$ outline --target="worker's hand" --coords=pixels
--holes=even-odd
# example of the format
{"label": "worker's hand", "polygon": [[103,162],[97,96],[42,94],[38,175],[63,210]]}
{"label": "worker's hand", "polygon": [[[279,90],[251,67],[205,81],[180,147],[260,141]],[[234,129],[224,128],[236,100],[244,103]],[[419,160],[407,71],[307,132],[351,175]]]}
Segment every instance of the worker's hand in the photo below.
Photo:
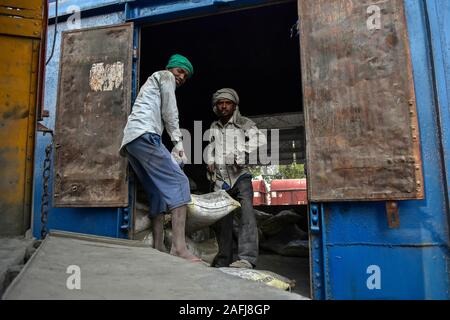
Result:
{"label": "worker's hand", "polygon": [[207,168],[210,173],[214,173],[215,169],[215,165],[213,162],[212,164],[209,164],[208,163]]}
{"label": "worker's hand", "polygon": [[176,143],[173,149],[172,154],[178,163],[182,166],[186,164],[187,164],[188,160],[185,154],[182,141],[180,141]]}

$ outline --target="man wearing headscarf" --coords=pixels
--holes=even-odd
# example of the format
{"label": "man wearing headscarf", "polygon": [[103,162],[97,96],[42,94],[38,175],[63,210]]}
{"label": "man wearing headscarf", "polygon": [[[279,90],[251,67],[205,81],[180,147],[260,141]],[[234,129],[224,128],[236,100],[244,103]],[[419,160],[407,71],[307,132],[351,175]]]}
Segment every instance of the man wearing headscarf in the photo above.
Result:
{"label": "man wearing headscarf", "polygon": [[[255,215],[253,208],[253,199],[252,176],[249,170],[248,166],[253,154],[253,161],[258,148],[267,143],[265,135],[259,131],[254,122],[240,114],[239,107],[239,97],[236,91],[230,88],[223,88],[213,94],[212,102],[213,110],[220,120],[212,123],[210,130],[210,142],[206,154],[206,160],[208,167],[208,177],[214,185],[214,191],[225,190],[241,204],[241,211],[238,235],[238,245],[237,260],[233,262],[233,214],[228,215],[217,223],[214,227],[219,247],[219,251],[211,266],[218,267],[255,268],[257,262],[258,252],[258,234]],[[255,160],[252,164],[256,164]]]}
{"label": "man wearing headscarf", "polygon": [[147,80],[140,90],[125,127],[120,154],[127,157],[133,169],[144,188],[149,199],[150,209],[149,215],[151,219],[153,232],[153,247],[164,252],[163,231],[164,213],[168,212],[172,213],[172,223],[173,239],[170,254],[192,261],[200,261],[187,249],[185,238],[186,205],[191,201],[190,191],[188,179],[178,164],[161,141],[161,136],[165,127],[174,145],[173,154],[186,163],[179,122],[175,90],[182,85],[193,75],[193,67],[189,60],[182,55],[176,54],[171,56],[165,70],[155,72]]}

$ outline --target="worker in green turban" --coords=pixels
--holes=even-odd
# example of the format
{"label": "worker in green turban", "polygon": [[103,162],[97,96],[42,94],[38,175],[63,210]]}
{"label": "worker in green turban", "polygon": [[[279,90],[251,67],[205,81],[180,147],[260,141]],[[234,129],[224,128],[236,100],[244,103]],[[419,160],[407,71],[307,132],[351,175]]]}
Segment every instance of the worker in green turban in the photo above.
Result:
{"label": "worker in green turban", "polygon": [[167,63],[166,69],[170,70],[174,68],[181,68],[187,71],[187,77],[189,78],[193,76],[194,70],[192,65],[190,61],[185,57],[179,54],[175,54],[170,57],[168,64]]}

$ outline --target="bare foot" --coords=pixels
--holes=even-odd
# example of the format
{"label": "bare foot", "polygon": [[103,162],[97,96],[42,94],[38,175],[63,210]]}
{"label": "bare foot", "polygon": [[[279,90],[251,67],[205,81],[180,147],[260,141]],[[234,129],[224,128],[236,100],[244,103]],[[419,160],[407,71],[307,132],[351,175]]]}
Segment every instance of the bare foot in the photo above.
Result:
{"label": "bare foot", "polygon": [[201,259],[194,255],[188,250],[187,249],[179,251],[178,251],[173,248],[172,248],[170,252],[171,255],[177,256],[184,259],[191,261],[202,261]]}

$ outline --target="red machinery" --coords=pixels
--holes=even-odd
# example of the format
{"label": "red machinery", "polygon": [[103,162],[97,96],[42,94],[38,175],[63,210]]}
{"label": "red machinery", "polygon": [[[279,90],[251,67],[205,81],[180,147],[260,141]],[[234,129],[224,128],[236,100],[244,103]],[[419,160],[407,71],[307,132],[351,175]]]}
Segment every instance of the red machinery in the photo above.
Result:
{"label": "red machinery", "polygon": [[276,205],[305,205],[308,203],[307,198],[307,184],[306,179],[285,179],[283,180],[272,180],[270,187],[270,194],[268,191],[264,180],[257,180],[252,182],[254,193],[253,204],[254,206],[269,205],[275,206]]}
{"label": "red machinery", "polygon": [[307,205],[307,186],[306,179],[287,179],[285,180],[272,180],[271,185],[270,195],[271,201],[271,205]]}
{"label": "red machinery", "polygon": [[253,204],[254,206],[267,205],[269,204],[269,196],[267,188],[264,180],[255,180],[253,181],[252,182],[254,195],[253,198]]}

